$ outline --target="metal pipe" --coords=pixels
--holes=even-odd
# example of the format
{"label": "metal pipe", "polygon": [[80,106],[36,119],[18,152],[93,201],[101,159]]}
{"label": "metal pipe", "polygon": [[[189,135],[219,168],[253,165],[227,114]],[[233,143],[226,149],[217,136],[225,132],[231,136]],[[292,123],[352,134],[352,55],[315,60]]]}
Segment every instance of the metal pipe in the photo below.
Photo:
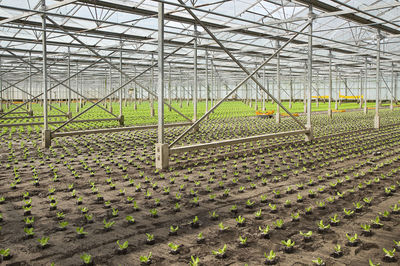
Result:
{"label": "metal pipe", "polygon": [[70,51],[70,47],[68,47],[68,79],[68,104],[68,116],[71,117],[71,92],[72,94],[70,87],[71,89],[71,77],[70,79],[71,71],[71,63],[70,56],[71,58]]}
{"label": "metal pipe", "polygon": [[375,105],[376,103],[375,110],[374,127],[378,129],[380,126],[379,110],[380,90],[380,47],[381,39],[380,32],[378,29],[377,36],[377,47],[376,66],[376,98]]}
{"label": "metal pipe", "polygon": [[368,60],[366,56],[365,59],[365,78],[364,95],[364,114],[367,114],[368,113],[367,100],[367,94],[368,78]]}
{"label": "metal pipe", "polygon": [[331,105],[332,99],[332,52],[333,51],[329,50],[329,83],[328,106],[328,115],[331,119],[332,117],[332,109]]}
{"label": "metal pipe", "polygon": [[197,26],[198,25],[194,24],[194,32],[195,36],[194,43],[194,71],[193,90],[193,96],[192,94],[193,102],[193,121],[194,123],[197,119],[197,104],[198,90],[198,86],[197,67],[197,37],[198,33],[197,30]]}
{"label": "metal pipe", "polygon": [[[277,98],[278,102],[281,102],[281,84],[280,65],[280,54],[279,51],[276,55],[277,63],[276,67],[277,67],[276,75],[277,81]],[[276,117],[276,123],[280,123],[281,119],[280,114],[280,106],[281,105],[277,104],[276,114],[275,119]],[[276,43],[276,47],[278,50],[280,46],[278,40]]]}
{"label": "metal pipe", "polygon": [[[44,130],[48,130],[48,107],[47,103],[48,97],[48,90],[47,85],[48,87],[47,81],[48,83],[47,70],[47,55],[46,24],[46,16],[44,12],[42,15],[42,64],[43,82],[42,80],[43,88],[43,118],[44,116],[43,126]],[[41,5],[42,10],[45,10],[46,6],[45,4],[45,0],[42,0],[42,7]]]}
{"label": "metal pipe", "polygon": [[311,120],[312,92],[312,61],[313,63],[312,56],[312,42],[313,38],[312,34],[313,26],[312,28],[313,17],[314,15],[312,11],[312,5],[310,5],[309,8],[309,21],[308,50],[308,92],[307,113],[307,128],[311,130],[312,124]]}
{"label": "metal pipe", "polygon": [[165,141],[164,136],[164,103],[163,105],[164,99],[164,3],[158,3],[158,120],[157,135],[158,143],[162,145]]}
{"label": "metal pipe", "polygon": [[209,88],[208,73],[209,75],[208,70],[208,51],[206,47],[205,51],[205,55],[206,71],[206,85],[205,106],[206,104],[205,110],[206,114],[208,112],[208,108],[209,92]]}

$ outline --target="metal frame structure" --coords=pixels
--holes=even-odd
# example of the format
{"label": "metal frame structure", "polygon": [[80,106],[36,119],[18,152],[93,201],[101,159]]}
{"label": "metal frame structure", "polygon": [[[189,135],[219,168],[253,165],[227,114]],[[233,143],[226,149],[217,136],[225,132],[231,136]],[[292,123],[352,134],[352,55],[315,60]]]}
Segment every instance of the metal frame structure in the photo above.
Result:
{"label": "metal frame structure", "polygon": [[[130,1],[114,0],[24,0],[18,4],[12,0],[3,0],[0,4],[0,120],[0,127],[10,127],[16,124],[6,122],[14,117],[30,119],[41,118],[42,122],[19,123],[18,125],[43,125],[43,147],[50,147],[52,138],[90,133],[113,132],[157,127],[156,167],[162,169],[168,167],[169,153],[270,138],[274,136],[261,131],[259,136],[200,145],[176,146],[190,131],[199,129],[199,125],[223,102],[232,98],[240,98],[257,109],[261,100],[263,111],[267,100],[276,103],[276,123],[280,122],[283,109],[302,129],[278,134],[305,134],[307,142],[312,140],[311,110],[313,97],[328,95],[328,116],[332,117],[332,100],[336,110],[341,102],[340,93],[341,86],[353,95],[362,94],[359,99],[360,107],[367,113],[367,100],[375,100],[374,128],[380,128],[379,108],[382,99],[389,101],[392,111],[397,100],[400,26],[400,3],[394,0],[377,3],[373,1],[306,0],[280,1],[158,0]],[[134,109],[137,110],[137,101],[150,100],[151,106],[150,115],[155,115],[153,101],[157,101],[158,125],[126,127],[122,105],[134,97]],[[68,132],[60,130],[71,124],[91,121],[117,121],[116,127]],[[305,126],[290,112],[292,101],[303,99],[307,122]],[[168,126],[190,126],[171,143],[165,143],[164,128]],[[172,100],[180,101],[181,107],[183,99],[193,100],[193,117],[188,117],[172,106]],[[168,125],[164,123],[164,105],[180,115],[187,122]],[[96,107],[110,117],[101,119],[78,119]],[[203,116],[197,117],[198,101],[206,101],[206,110]],[[43,104],[43,114],[33,114],[32,101]],[[56,101],[67,103],[67,113],[57,106]],[[115,113],[112,109],[111,102],[119,102],[119,108]],[[75,113],[70,108],[73,100],[77,101]],[[62,121],[50,121],[52,117],[66,118]],[[289,100],[289,110],[281,103]],[[134,96],[129,97],[128,91],[133,91]],[[157,55],[157,62],[152,61]]]}

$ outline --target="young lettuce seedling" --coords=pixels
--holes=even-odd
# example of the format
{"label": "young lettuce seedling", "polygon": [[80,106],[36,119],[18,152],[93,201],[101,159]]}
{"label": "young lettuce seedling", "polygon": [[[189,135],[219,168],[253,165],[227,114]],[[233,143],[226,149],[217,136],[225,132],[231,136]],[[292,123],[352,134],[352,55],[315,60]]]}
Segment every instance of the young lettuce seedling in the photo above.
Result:
{"label": "young lettuce seedling", "polygon": [[140,264],[143,265],[150,265],[151,262],[152,252],[148,252],[150,253],[146,256],[140,256]]}
{"label": "young lettuce seedling", "polygon": [[369,266],[380,266],[380,263],[376,263],[376,265],[370,258],[369,261]]}
{"label": "young lettuce seedling", "polygon": [[225,231],[229,229],[229,227],[228,226],[224,226],[223,223],[224,222],[222,222],[218,224],[220,231]]}
{"label": "young lettuce seedling", "polygon": [[107,231],[110,231],[111,230],[113,225],[115,224],[115,221],[113,221],[107,222],[105,218],[103,221],[104,225],[104,229]]}
{"label": "young lettuce seedling", "polygon": [[286,240],[282,240],[281,243],[282,243],[284,247],[284,251],[287,253],[291,253],[292,252],[294,248],[295,242],[290,239]]}
{"label": "young lettuce seedling", "polygon": [[331,255],[336,258],[337,258],[342,256],[343,254],[342,250],[341,245],[337,244],[339,245],[334,246],[334,253]]}
{"label": "young lettuce seedling", "polygon": [[396,261],[395,254],[396,249],[390,250],[386,250],[388,249],[383,248],[384,254],[385,252],[385,258],[384,256],[385,261],[389,262],[393,262]]}
{"label": "young lettuce seedling", "polygon": [[49,237],[43,237],[36,240],[38,241],[41,248],[45,248],[49,246],[48,245]]}
{"label": "young lettuce seedling", "polygon": [[197,236],[197,240],[196,238],[197,243],[202,243],[206,240],[205,239],[203,235],[203,232],[200,232]]}
{"label": "young lettuce seedling", "polygon": [[80,257],[82,260],[84,265],[91,265],[92,263],[92,256],[89,254],[85,253]]}
{"label": "young lettuce seedling", "polygon": [[146,243],[149,245],[153,245],[155,242],[154,235],[152,234],[146,233],[146,238],[147,236]]}
{"label": "young lettuce seedling", "polygon": [[170,253],[173,254],[177,254],[179,253],[179,249],[180,245],[178,244],[173,244],[171,241],[168,245],[170,248]]}
{"label": "young lettuce seedling", "polygon": [[226,256],[226,252],[227,246],[225,243],[222,249],[214,250],[213,249],[212,254],[218,258],[225,258]]}
{"label": "young lettuce seedling", "polygon": [[372,234],[371,227],[369,224],[362,224],[360,225],[363,230],[362,233],[365,236],[370,236]]}
{"label": "young lettuce seedling", "polygon": [[302,235],[305,242],[307,242],[311,240],[312,235],[312,231],[307,231],[309,232],[304,233],[301,231],[300,230],[300,235]]}
{"label": "young lettuce seedling", "polygon": [[179,226],[174,227],[172,224],[170,227],[169,235],[177,235],[177,231],[178,233]]}
{"label": "young lettuce seedling", "polygon": [[129,244],[128,241],[126,241],[122,244],[121,245],[118,239],[117,242],[116,242],[118,246],[118,253],[122,254],[126,254],[127,253],[127,249]]}
{"label": "young lettuce seedling", "polygon": [[346,233],[346,238],[347,236],[349,246],[356,246],[358,243],[358,235],[356,234],[353,235],[355,236],[352,236]]}
{"label": "young lettuce seedling", "polygon": [[325,265],[325,263],[322,259],[318,257],[317,259],[312,260],[312,262],[316,265]]}
{"label": "young lettuce seedling", "polygon": [[237,216],[239,217],[235,218],[236,221],[238,226],[241,227],[243,227],[245,224],[245,220],[247,220],[243,217],[241,216]]}
{"label": "young lettuce seedling", "polygon": [[200,264],[200,259],[197,257],[191,256],[191,261],[189,263],[190,266],[199,266]]}
{"label": "young lettuce seedling", "polygon": [[5,249],[0,249],[0,256],[1,256],[3,260],[7,260],[11,259],[12,256],[9,248]]}
{"label": "young lettuce seedling", "polygon": [[76,230],[78,237],[78,238],[82,238],[86,236],[85,235],[89,234],[83,230],[85,229],[82,227],[77,227]]}
{"label": "young lettuce seedling", "polygon": [[277,258],[276,253],[272,250],[271,249],[268,255],[265,251],[264,255],[266,259],[265,264],[270,265],[276,264],[277,262]]}
{"label": "young lettuce seedling", "polygon": [[239,236],[239,246],[242,247],[246,247],[247,245],[247,243],[248,237],[245,237]]}

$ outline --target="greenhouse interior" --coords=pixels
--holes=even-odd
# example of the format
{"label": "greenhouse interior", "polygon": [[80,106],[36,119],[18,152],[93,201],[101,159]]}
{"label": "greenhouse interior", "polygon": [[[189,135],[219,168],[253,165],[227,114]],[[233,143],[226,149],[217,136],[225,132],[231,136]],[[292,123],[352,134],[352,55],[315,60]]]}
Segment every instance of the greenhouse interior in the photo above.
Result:
{"label": "greenhouse interior", "polygon": [[398,100],[400,63],[400,2],[395,0],[20,0],[0,0],[0,165],[5,172],[0,173],[0,265],[193,265],[400,265],[400,105]]}

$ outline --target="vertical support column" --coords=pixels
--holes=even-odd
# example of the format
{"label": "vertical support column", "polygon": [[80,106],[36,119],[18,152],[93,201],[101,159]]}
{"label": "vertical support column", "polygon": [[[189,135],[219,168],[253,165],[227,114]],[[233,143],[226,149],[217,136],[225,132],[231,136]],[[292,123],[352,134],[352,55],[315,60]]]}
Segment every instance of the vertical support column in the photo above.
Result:
{"label": "vertical support column", "polygon": [[[280,65],[280,55],[279,51],[276,55],[277,61],[277,73],[276,71],[277,77],[276,75],[277,83],[277,99],[280,103],[281,101],[281,84]],[[280,107],[278,103],[277,106],[276,113],[275,117],[276,123],[280,123],[281,119],[280,114]],[[279,41],[277,41],[276,44],[276,49],[278,50],[280,47]]]}
{"label": "vertical support column", "polygon": [[289,97],[289,109],[292,109],[293,92],[293,87],[292,76],[292,72],[290,67],[289,70],[289,88],[290,92]]}
{"label": "vertical support column", "polygon": [[70,49],[68,46],[68,70],[67,68],[68,74],[67,72],[68,78],[68,103],[67,101],[68,109],[67,116],[70,120],[72,118],[71,105],[71,77],[70,79],[71,75],[70,53]]}
{"label": "vertical support column", "polygon": [[375,111],[374,124],[374,128],[379,129],[380,127],[379,105],[380,95],[380,47],[381,39],[380,32],[378,29],[377,36],[377,48],[376,67],[376,99],[375,104],[376,102]]}
{"label": "vertical support column", "polygon": [[[31,54],[31,50],[29,53],[29,79],[28,84],[29,98],[30,98],[34,97],[32,95],[32,65]],[[28,105],[29,115],[32,116],[33,116],[32,101],[30,101]]]}
{"label": "vertical support column", "polygon": [[[122,110],[122,98],[123,88],[120,88],[119,91],[119,124],[120,126],[124,126],[124,118]],[[123,84],[123,77],[122,70],[123,72],[122,59],[122,41],[120,41],[120,71],[121,69],[120,76],[120,81],[119,86],[122,86]]]}
{"label": "vertical support column", "polygon": [[310,141],[313,139],[312,128],[311,115],[312,93],[312,59],[312,37],[313,31],[312,24],[314,17],[314,15],[312,11],[312,5],[310,5],[309,8],[309,13],[308,15],[309,19],[309,23],[308,48],[308,89],[307,93],[308,98],[307,105],[307,121],[306,128],[310,131],[306,135],[305,141]]}
{"label": "vertical support column", "polygon": [[[108,90],[109,89],[108,93],[110,93],[112,90],[112,69],[110,65],[109,68],[109,86]],[[109,102],[110,106],[109,107],[109,111],[111,112],[113,111],[112,104],[112,97],[114,96],[110,95],[109,98]]]}
{"label": "vertical support column", "polygon": [[192,97],[193,99],[193,122],[196,122],[197,120],[197,101],[198,87],[197,68],[197,34],[198,36],[197,30],[197,26],[198,25],[194,24],[194,36],[195,34],[194,43],[194,59],[193,57],[194,63],[194,69],[193,76],[194,74],[193,85]]}
{"label": "vertical support column", "polygon": [[390,110],[394,111],[393,110],[393,104],[394,90],[395,86],[394,88],[394,64],[392,61],[391,70],[391,91],[390,106]]}
{"label": "vertical support column", "polygon": [[172,101],[172,93],[171,86],[172,80],[171,73],[172,69],[171,67],[171,63],[169,62],[168,79],[168,89],[169,105],[169,111],[171,111]]}
{"label": "vertical support column", "polygon": [[336,65],[335,70],[335,75],[336,73],[335,77],[336,93],[335,106],[335,110],[338,110],[338,101],[340,101],[340,87],[338,75],[338,68]]}
{"label": "vertical support column", "polygon": [[[137,97],[138,95],[136,83],[135,82],[133,83],[134,89],[134,110],[137,110],[137,99],[138,101]],[[134,65],[134,76],[136,76],[136,68]]]}
{"label": "vertical support column", "polygon": [[51,145],[51,131],[48,126],[48,98],[47,100],[48,94],[48,87],[47,64],[47,51],[46,28],[46,15],[45,11],[46,9],[45,0],[43,0],[42,3],[41,10],[43,11],[42,15],[42,59],[43,63],[42,67],[43,81],[42,79],[43,89],[43,117],[44,125],[43,123],[42,142],[42,146],[45,148],[49,148]]}
{"label": "vertical support column", "polygon": [[[78,113],[80,109],[78,102],[78,94],[76,94],[76,112]],[[78,88],[78,75],[76,75],[75,78],[75,87],[77,88],[75,88],[78,93],[79,86]],[[76,73],[78,73],[78,61],[76,64]]]}
{"label": "vertical support column", "polygon": [[156,168],[161,170],[167,168],[169,164],[169,149],[168,144],[164,143],[165,142],[164,135],[164,106],[163,102],[164,98],[164,3],[158,3],[158,125],[157,132],[156,155]]}
{"label": "vertical support column", "polygon": [[[255,82],[254,86],[255,84],[255,109],[257,112],[258,108],[258,96],[259,88],[257,84]],[[257,69],[257,62],[255,65],[255,69]]]}
{"label": "vertical support column", "polygon": [[1,72],[2,68],[2,59],[0,56],[0,113],[3,113],[4,112],[3,107],[3,79],[2,70]]}
{"label": "vertical support column", "polygon": [[332,53],[330,49],[329,52],[329,81],[328,104],[328,117],[331,118],[332,118],[332,109],[331,105],[332,97]]}
{"label": "vertical support column", "polygon": [[214,103],[213,90],[215,90],[215,81],[214,74],[213,61],[211,58],[211,86],[210,91],[211,107],[215,106],[214,105]]}
{"label": "vertical support column", "polygon": [[368,79],[368,59],[369,58],[365,57],[365,68],[364,72],[365,76],[364,93],[364,114],[366,114],[368,113],[368,109],[367,105],[368,101],[367,95]]}
{"label": "vertical support column", "polygon": [[361,70],[360,73],[359,82],[360,80],[359,85],[360,83],[359,93],[359,108],[362,109],[363,103],[362,95],[363,87],[362,72]]}
{"label": "vertical support column", "polygon": [[78,76],[80,76],[80,95],[81,93],[79,100],[80,108],[83,108],[83,99],[82,94],[83,96],[83,92],[84,82],[83,75],[82,73]]}
{"label": "vertical support column", "polygon": [[205,106],[206,104],[205,109],[205,113],[209,112],[208,111],[209,92],[209,88],[208,73],[208,51],[206,47],[205,52],[206,74],[206,91]]}
{"label": "vertical support column", "polygon": [[[265,92],[263,91],[261,91],[262,95],[263,95],[262,100],[262,110],[264,113],[266,109],[265,104]],[[265,65],[263,68],[263,85],[265,89],[266,87],[266,80],[265,69]],[[265,61],[265,58],[263,58],[263,61]]]}
{"label": "vertical support column", "polygon": [[396,72],[395,76],[395,80],[394,95],[394,100],[397,106],[397,99],[398,83],[398,72]]}
{"label": "vertical support column", "polygon": [[[148,94],[150,102],[150,113],[151,117],[154,117],[154,101],[153,97],[149,94]],[[154,68],[155,67],[151,68],[150,89],[152,91],[154,91]],[[154,65],[154,54],[152,54],[151,65]]]}
{"label": "vertical support column", "polygon": [[308,80],[307,71],[308,67],[307,66],[307,61],[305,64],[304,78],[303,95],[303,102],[304,114],[308,113],[307,112],[307,78]]}

